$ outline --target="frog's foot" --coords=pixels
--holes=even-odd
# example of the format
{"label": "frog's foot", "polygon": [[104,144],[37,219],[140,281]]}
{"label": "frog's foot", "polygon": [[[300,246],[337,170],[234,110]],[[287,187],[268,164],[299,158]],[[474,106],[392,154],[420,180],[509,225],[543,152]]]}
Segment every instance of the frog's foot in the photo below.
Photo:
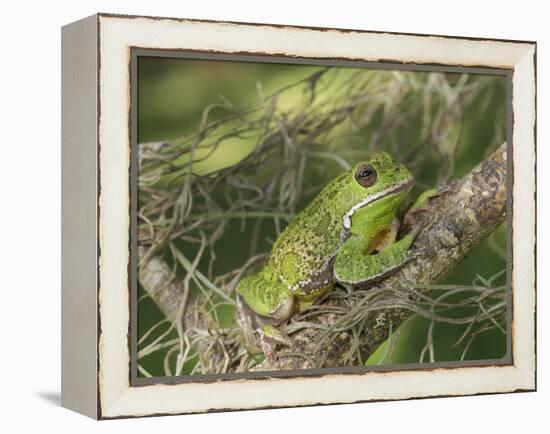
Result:
{"label": "frog's foot", "polygon": [[260,346],[263,352],[269,359],[273,359],[273,358],[277,345],[282,345],[290,347],[292,343],[290,337],[281,331],[276,327],[272,325],[268,324],[264,324],[258,329],[255,330],[259,336],[259,340]]}
{"label": "frog's foot", "polygon": [[409,212],[413,212],[413,213],[425,210],[425,204],[430,198],[438,196],[443,193],[436,189],[429,189],[420,194],[414,204],[410,207]]}
{"label": "frog's foot", "polygon": [[335,279],[346,288],[353,287],[351,288],[361,287],[365,285],[376,281],[395,271],[401,267],[412,258],[408,250],[414,241],[414,233],[409,233],[402,238],[386,247],[381,251],[376,254],[366,255],[362,253],[362,241],[360,237],[353,237],[348,239],[341,248],[336,258],[333,271]]}
{"label": "frog's foot", "polygon": [[259,318],[248,306],[240,294],[237,294],[236,301],[236,320],[241,329],[244,340],[245,347],[251,352],[259,352],[258,343],[255,335],[255,331],[260,325]]}
{"label": "frog's foot", "polygon": [[430,189],[419,195],[419,196],[414,204],[410,207],[403,220],[403,227],[408,228],[413,236],[415,238],[422,230],[427,228],[427,220],[421,217],[421,213],[428,211],[426,204],[431,198],[439,196],[445,193],[447,191],[443,190]]}

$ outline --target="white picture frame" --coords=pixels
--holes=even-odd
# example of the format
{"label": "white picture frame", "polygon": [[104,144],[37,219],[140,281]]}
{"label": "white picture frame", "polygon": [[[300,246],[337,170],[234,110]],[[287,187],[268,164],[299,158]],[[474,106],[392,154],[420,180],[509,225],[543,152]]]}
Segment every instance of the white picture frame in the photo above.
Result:
{"label": "white picture frame", "polygon": [[[98,14],[63,27],[62,37],[63,142],[62,341],[62,405],[96,419],[104,419],[260,408],[529,391],[536,390],[535,305],[536,301],[535,262],[536,224],[535,204],[536,46],[534,42],[419,35],[161,18]],[[512,346],[511,363],[504,365],[445,367],[427,370],[368,371],[350,374],[334,373],[312,376],[297,375],[293,378],[233,379],[132,385],[129,333],[132,312],[129,287],[132,278],[130,270],[131,117],[131,51],[136,48],[263,56],[274,55],[297,59],[343,59],[384,64],[416,65],[427,70],[449,67],[469,67],[508,70],[511,78],[513,123],[511,137],[513,166],[512,183]]]}

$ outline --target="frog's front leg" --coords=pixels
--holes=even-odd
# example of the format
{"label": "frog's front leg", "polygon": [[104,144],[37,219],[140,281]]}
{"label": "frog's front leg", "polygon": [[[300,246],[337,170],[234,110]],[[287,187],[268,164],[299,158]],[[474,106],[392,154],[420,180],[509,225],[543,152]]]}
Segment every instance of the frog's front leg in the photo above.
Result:
{"label": "frog's front leg", "polygon": [[368,254],[367,247],[370,243],[363,237],[359,235],[354,235],[344,242],[337,255],[334,266],[334,275],[336,280],[347,287],[352,287],[376,280],[399,268],[409,259],[408,250],[414,240],[415,234],[409,234],[398,241],[391,243],[375,254]]}

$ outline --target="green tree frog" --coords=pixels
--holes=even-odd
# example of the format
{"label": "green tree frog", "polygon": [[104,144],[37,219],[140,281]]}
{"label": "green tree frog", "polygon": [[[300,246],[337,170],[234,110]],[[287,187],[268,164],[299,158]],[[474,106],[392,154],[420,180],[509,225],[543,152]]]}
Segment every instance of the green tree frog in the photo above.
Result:
{"label": "green tree frog", "polygon": [[402,266],[408,259],[407,252],[415,237],[413,232],[396,241],[399,222],[396,216],[400,205],[412,187],[414,177],[405,166],[395,161],[387,152],[376,152],[369,160],[356,164],[352,169],[341,174],[326,186],[309,205],[292,220],[275,242],[265,266],[257,273],[241,280],[236,288],[241,323],[259,333],[263,341],[262,348],[265,352],[272,350],[274,343],[284,343],[286,335],[279,328],[295,311],[312,304],[323,294],[331,290],[337,282],[349,289],[376,280]]}

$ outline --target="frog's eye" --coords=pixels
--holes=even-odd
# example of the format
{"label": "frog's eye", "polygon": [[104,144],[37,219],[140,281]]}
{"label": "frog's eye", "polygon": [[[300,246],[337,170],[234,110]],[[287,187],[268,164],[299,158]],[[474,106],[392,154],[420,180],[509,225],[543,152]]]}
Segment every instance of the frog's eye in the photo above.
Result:
{"label": "frog's eye", "polygon": [[355,174],[355,178],[360,185],[364,187],[368,187],[373,186],[377,179],[377,174],[375,169],[370,165],[365,165],[358,168]]}

